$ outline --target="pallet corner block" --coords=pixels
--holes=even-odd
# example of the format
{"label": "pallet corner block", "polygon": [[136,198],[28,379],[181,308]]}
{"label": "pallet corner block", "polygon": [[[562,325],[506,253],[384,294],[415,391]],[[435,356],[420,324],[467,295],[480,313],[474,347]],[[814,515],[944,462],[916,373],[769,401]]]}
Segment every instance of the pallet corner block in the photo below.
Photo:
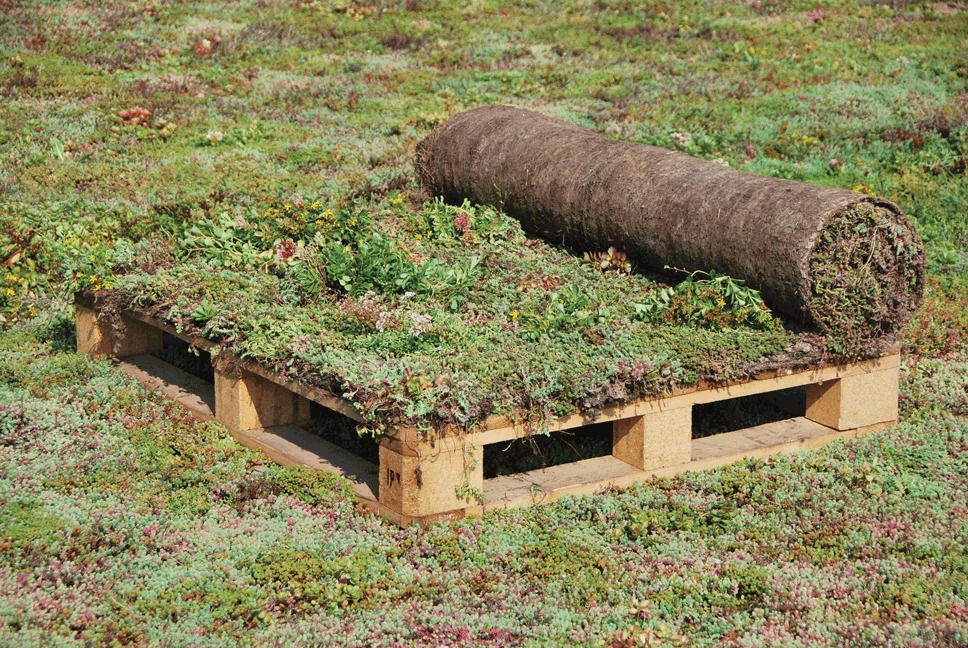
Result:
{"label": "pallet corner block", "polygon": [[865,369],[836,379],[807,385],[807,395],[806,418],[836,430],[850,430],[885,423],[895,423],[898,419],[899,355],[893,355],[863,364]]}
{"label": "pallet corner block", "polygon": [[108,356],[121,357],[148,353],[161,350],[163,346],[163,334],[161,330],[124,315],[118,316],[117,321],[109,322],[100,312],[83,304],[75,303],[75,310],[78,352],[93,357],[103,357]]}
{"label": "pallet corner block", "polygon": [[379,498],[380,504],[400,514],[405,525],[411,522],[425,524],[442,519],[456,519],[481,513],[482,506],[475,498],[483,493],[483,447],[476,445],[464,436],[443,437],[432,441],[422,437],[415,429],[393,430],[381,439],[379,453],[380,461]]}

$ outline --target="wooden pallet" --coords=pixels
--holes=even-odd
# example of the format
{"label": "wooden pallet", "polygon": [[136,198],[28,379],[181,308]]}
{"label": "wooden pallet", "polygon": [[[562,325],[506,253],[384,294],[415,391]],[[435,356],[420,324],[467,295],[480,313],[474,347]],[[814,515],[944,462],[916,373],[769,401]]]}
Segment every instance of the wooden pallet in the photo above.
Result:
{"label": "wooden pallet", "polygon": [[[218,419],[242,444],[262,450],[272,459],[285,465],[304,465],[340,473],[351,480],[360,503],[401,525],[478,515],[484,511],[546,503],[568,494],[591,493],[652,478],[724,465],[738,460],[817,448],[838,438],[852,438],[897,423],[899,356],[897,350],[880,358],[850,364],[773,372],[739,384],[682,388],[663,396],[607,407],[593,419],[579,414],[555,419],[546,430],[553,432],[609,421],[613,428],[612,455],[486,480],[483,469],[484,446],[520,438],[536,431],[503,417],[490,417],[478,431],[430,438],[414,429],[399,428],[380,438],[378,466],[306,431],[312,401],[354,419],[361,420],[353,405],[335,393],[287,379],[251,361],[242,359],[203,339],[187,337],[159,320],[132,311],[110,321],[99,316],[94,303],[78,298],[76,306],[78,351],[91,355],[116,357],[121,370],[205,418]],[[806,386],[807,397],[805,416],[694,440],[692,436],[692,409],[696,405]],[[164,331],[186,341],[199,350],[216,354],[214,386],[149,355],[161,349]]]}

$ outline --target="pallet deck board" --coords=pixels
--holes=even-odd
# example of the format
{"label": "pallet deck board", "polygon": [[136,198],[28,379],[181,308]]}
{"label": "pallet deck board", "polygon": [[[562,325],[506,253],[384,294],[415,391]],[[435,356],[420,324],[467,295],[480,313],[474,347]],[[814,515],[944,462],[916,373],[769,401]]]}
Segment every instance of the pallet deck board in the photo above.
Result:
{"label": "pallet deck board", "polygon": [[692,461],[699,461],[728,454],[751,452],[761,449],[797,441],[820,437],[830,434],[831,428],[802,417],[795,417],[774,422],[714,435],[694,440],[692,450]]}
{"label": "pallet deck board", "polygon": [[[296,425],[281,425],[262,429],[239,430],[231,431],[233,437],[245,446],[263,451],[272,460],[283,465],[302,465],[343,475],[351,481],[358,496],[376,501],[379,473],[377,466],[322,438]],[[187,408],[197,417],[203,420],[215,419],[215,386],[149,354],[141,354],[118,360],[117,365],[122,372],[135,379],[145,387]]]}
{"label": "pallet deck board", "polygon": [[377,501],[379,474],[378,466],[357,456],[346,450],[296,425],[282,425],[261,429],[246,430],[240,433],[246,440],[245,445],[263,450],[271,458],[279,464],[293,466],[300,465],[341,474],[351,482],[358,497],[365,499]]}
{"label": "pallet deck board", "polygon": [[[135,311],[100,320],[94,304],[77,299],[78,350],[93,356],[116,356],[119,369],[204,419],[217,418],[244,445],[261,450],[275,462],[340,473],[351,481],[359,503],[396,524],[422,524],[480,514],[484,511],[546,503],[570,494],[586,494],[688,471],[714,468],[746,458],[758,458],[816,448],[835,440],[853,438],[896,423],[900,353],[894,348],[882,357],[838,365],[783,368],[735,383],[686,385],[663,394],[608,406],[593,414],[578,412],[537,426],[495,415],[473,430],[440,429],[430,436],[414,428],[392,428],[379,438],[379,465],[371,463],[304,429],[311,416],[310,400],[359,422],[362,418],[352,402],[325,389],[301,381],[250,359],[242,359],[208,340],[194,338],[153,317]],[[483,475],[484,446],[536,434],[565,430],[605,422],[613,423],[612,455],[484,480]],[[694,406],[760,394],[786,398],[803,416],[696,439],[692,439],[692,415]],[[213,355],[214,385],[189,374],[150,354],[162,349],[162,332],[167,332]],[[806,386],[806,402],[800,394],[794,403],[784,390]]]}
{"label": "pallet deck board", "polygon": [[215,389],[214,385],[149,354],[140,354],[119,359],[118,366],[122,372],[134,378],[147,388],[186,407],[199,417],[205,419],[214,419],[216,415],[215,408]]}
{"label": "pallet deck board", "polygon": [[556,499],[566,493],[579,492],[587,489],[600,490],[603,484],[638,476],[645,473],[610,455],[606,455],[536,470],[498,477],[486,480],[484,488],[485,498],[484,508],[487,510],[519,506],[522,502],[539,503]]}

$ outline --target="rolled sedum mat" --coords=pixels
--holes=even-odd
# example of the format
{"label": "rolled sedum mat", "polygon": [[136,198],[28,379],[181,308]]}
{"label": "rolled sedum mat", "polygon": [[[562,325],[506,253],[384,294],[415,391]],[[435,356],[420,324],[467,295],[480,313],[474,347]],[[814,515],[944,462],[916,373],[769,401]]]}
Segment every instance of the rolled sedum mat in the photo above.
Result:
{"label": "rolled sedum mat", "polygon": [[417,148],[417,173],[424,189],[457,204],[464,199],[499,206],[520,221],[527,232],[584,251],[603,250],[613,245],[626,252],[641,266],[715,270],[744,280],[761,292],[768,306],[841,340],[853,352],[876,352],[895,342],[922,300],[925,266],[923,243],[909,219],[891,202],[845,190],[755,175],[653,146],[616,141],[574,125],[529,111],[505,106],[488,106],[457,114],[435,129]]}

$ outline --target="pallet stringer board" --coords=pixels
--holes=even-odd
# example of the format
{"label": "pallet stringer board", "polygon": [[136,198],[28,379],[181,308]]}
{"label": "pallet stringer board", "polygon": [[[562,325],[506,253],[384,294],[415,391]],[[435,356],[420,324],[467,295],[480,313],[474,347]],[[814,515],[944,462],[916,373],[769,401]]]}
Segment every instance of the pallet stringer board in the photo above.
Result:
{"label": "pallet stringer board", "polygon": [[603,456],[572,463],[486,480],[484,510],[488,511],[518,508],[553,502],[566,495],[581,495],[605,492],[612,489],[623,488],[655,478],[671,477],[682,473],[713,469],[747,459],[764,459],[778,455],[818,449],[838,439],[853,439],[892,426],[892,421],[844,431],[835,430],[801,417],[781,421],[698,439],[692,441],[691,460],[687,463],[650,470],[640,470],[612,456]]}
{"label": "pallet stringer board", "polygon": [[[666,395],[605,407],[597,417],[591,418],[579,413],[562,417],[548,423],[540,432],[555,432],[595,423],[614,421],[724,400],[762,394],[797,387],[812,385],[821,385],[849,377],[862,376],[876,372],[896,370],[899,366],[899,354],[895,349],[882,357],[853,363],[810,368],[797,372],[788,369],[748,381],[722,385],[710,385],[700,389],[693,387],[676,389]],[[475,442],[485,445],[507,441],[525,436],[530,433],[526,427],[503,416],[489,418],[483,430],[472,434]]]}

